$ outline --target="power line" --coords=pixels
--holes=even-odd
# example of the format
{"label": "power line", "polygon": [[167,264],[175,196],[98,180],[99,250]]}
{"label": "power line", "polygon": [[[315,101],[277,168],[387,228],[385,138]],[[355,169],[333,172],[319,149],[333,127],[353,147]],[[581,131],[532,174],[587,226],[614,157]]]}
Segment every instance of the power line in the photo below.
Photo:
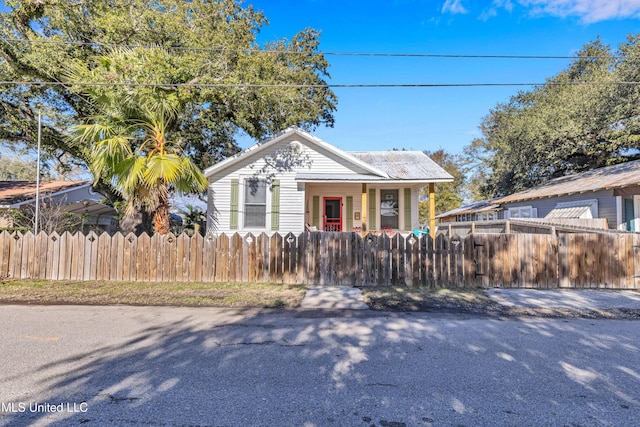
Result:
{"label": "power line", "polygon": [[[542,55],[517,55],[455,54],[415,53],[369,52],[327,51],[319,51],[313,53],[331,56],[377,57],[435,58],[458,59],[577,59],[640,59],[640,56],[594,55],[596,56]],[[13,43],[44,44],[90,46],[114,48],[183,50],[198,51],[226,52],[241,53],[270,53],[300,55],[308,55],[309,51],[295,51],[267,49],[230,49],[222,47],[199,47],[177,46],[142,45],[132,45],[95,42],[40,40],[8,39],[3,37],[4,42]]]}
{"label": "power line", "polygon": [[33,85],[38,86],[86,86],[103,87],[107,86],[116,87],[172,87],[176,88],[185,87],[214,88],[325,88],[422,88],[455,87],[501,87],[546,86],[591,86],[604,85],[639,86],[640,82],[615,81],[611,82],[567,82],[563,83],[557,82],[531,83],[437,83],[379,84],[375,83],[369,84],[273,84],[247,83],[175,83],[124,83],[82,82],[72,83],[68,82],[18,81],[0,81],[0,85],[25,86]]}

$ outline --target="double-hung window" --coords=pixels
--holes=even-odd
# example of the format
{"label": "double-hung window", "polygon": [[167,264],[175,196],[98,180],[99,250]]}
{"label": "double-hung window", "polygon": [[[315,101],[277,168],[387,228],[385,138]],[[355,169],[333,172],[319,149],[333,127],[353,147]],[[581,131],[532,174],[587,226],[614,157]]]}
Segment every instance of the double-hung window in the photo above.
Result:
{"label": "double-hung window", "polygon": [[265,180],[257,179],[245,179],[245,190],[244,205],[245,219],[244,224],[246,228],[264,228],[266,225],[266,214],[267,208],[266,204],[267,198],[266,199],[267,188]]}

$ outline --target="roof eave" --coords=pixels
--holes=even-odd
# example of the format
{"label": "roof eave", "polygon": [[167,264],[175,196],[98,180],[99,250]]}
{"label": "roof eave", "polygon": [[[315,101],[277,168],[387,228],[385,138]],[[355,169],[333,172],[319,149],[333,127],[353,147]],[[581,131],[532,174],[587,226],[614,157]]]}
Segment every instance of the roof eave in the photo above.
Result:
{"label": "roof eave", "polygon": [[417,184],[442,183],[445,182],[453,182],[453,179],[445,178],[439,179],[415,180],[389,179],[391,178],[374,179],[376,178],[368,179],[356,179],[352,180],[346,179],[334,179],[328,178],[324,179],[304,178],[296,178],[296,182],[309,183],[329,182],[334,183],[394,183]]}

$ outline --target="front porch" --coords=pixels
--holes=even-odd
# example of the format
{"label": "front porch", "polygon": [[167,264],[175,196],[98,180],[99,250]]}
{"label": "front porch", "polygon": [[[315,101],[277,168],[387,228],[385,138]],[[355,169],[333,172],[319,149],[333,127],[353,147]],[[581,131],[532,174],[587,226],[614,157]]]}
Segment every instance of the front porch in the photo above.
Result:
{"label": "front porch", "polygon": [[418,196],[420,189],[424,184],[380,183],[310,183],[305,184],[305,222],[307,230],[370,233],[394,233],[398,232],[407,233],[419,227],[418,206]]}

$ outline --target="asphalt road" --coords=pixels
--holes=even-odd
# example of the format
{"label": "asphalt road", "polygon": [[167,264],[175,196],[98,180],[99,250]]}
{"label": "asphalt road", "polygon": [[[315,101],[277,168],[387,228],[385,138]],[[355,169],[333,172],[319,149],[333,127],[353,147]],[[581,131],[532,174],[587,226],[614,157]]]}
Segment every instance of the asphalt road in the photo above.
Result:
{"label": "asphalt road", "polygon": [[447,314],[346,311],[336,314],[308,311],[270,312],[201,308],[25,306],[0,306],[0,425],[173,426],[535,426],[640,426],[640,321],[617,320],[514,318],[506,319]]}

